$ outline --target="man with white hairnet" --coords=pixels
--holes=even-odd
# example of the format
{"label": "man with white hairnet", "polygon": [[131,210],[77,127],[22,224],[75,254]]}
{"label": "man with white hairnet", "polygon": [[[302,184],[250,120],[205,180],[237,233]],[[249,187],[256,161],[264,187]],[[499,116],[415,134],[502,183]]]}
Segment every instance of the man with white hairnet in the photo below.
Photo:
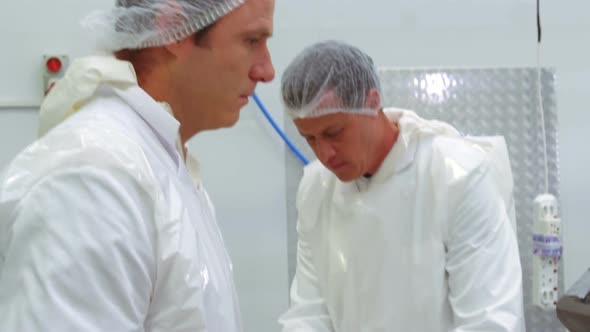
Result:
{"label": "man with white hairnet", "polygon": [[291,290],[291,307],[280,319],[284,332],[299,331],[313,332],[326,331],[350,332],[389,331],[450,331],[523,332],[524,328],[521,269],[514,227],[511,223],[512,181],[505,144],[501,138],[462,137],[452,126],[441,122],[424,120],[411,111],[381,108],[379,81],[372,60],[359,49],[340,42],[328,41],[309,46],[288,67],[282,77],[282,98],[295,125],[319,159],[305,168],[297,196],[298,222],[297,267]]}
{"label": "man with white hairnet", "polygon": [[232,126],[258,83],[273,80],[274,72],[266,43],[273,30],[274,0],[118,0],[111,11],[94,13],[85,20],[85,25],[98,33],[100,49],[106,54],[77,59],[44,100],[40,113],[40,138],[17,156],[0,176],[0,331],[210,331],[229,332],[242,330],[231,267],[209,198],[201,183],[197,161],[185,149],[188,140],[201,131]]}

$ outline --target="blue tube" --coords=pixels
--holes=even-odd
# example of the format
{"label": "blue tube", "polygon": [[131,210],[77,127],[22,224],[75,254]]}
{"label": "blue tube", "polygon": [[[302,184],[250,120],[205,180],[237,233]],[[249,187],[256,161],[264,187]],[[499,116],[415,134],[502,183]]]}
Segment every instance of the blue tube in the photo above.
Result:
{"label": "blue tube", "polygon": [[300,152],[279,127],[274,120],[265,107],[262,102],[259,98],[255,92],[253,95],[254,100],[260,109],[267,119],[271,124],[275,130],[282,138],[295,155],[302,161],[304,165],[307,165],[309,162],[307,158]]}

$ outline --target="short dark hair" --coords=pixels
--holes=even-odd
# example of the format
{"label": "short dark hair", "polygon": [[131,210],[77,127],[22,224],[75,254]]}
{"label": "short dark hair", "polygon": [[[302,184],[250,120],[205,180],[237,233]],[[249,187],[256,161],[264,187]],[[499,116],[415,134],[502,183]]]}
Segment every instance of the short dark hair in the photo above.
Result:
{"label": "short dark hair", "polygon": [[211,29],[216,25],[217,21],[199,30],[194,34],[194,41],[195,45],[200,46],[206,43],[206,37],[207,37]]}

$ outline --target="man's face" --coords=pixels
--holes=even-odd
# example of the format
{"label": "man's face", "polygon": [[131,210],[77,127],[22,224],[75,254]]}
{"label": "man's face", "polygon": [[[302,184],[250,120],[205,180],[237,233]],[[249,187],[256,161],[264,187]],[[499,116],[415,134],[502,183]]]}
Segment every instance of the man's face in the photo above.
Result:
{"label": "man's face", "polygon": [[327,115],[311,118],[294,119],[294,123],[301,135],[305,138],[320,162],[332,172],[343,182],[348,182],[363,176],[370,168],[373,150],[377,135],[375,131],[377,118],[376,116],[345,113],[335,113]]}
{"label": "man's face", "polygon": [[273,31],[274,0],[247,0],[244,4],[222,18],[214,24],[198,43],[191,40],[192,45],[187,45],[182,57],[178,57],[175,65],[171,68],[173,80],[173,92],[182,107],[181,121],[185,131],[194,134],[202,130],[233,126],[238,121],[240,109],[248,103],[248,99],[253,93],[258,82],[270,82],[274,77],[274,70],[267,45],[267,41]]}

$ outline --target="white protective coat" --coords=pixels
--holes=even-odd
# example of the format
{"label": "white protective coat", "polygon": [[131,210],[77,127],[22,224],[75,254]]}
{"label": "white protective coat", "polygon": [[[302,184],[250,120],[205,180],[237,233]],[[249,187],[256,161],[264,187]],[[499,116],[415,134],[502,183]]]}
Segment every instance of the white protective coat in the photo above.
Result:
{"label": "white protective coat", "polygon": [[[17,156],[0,178],[0,331],[83,331],[87,332],[176,331],[242,331],[241,323],[230,263],[215,218],[213,207],[199,179],[197,165],[189,155],[187,166],[177,148],[179,124],[162,105],[156,102],[133,82],[134,74],[129,66],[110,58],[93,58],[74,64],[67,77],[55,87],[53,98],[48,101],[41,117],[41,131],[45,135]],[[60,117],[69,116],[68,120],[58,125]],[[78,113],[69,109],[76,104],[80,107]],[[69,96],[83,99],[67,100]]]}
{"label": "white protective coat", "polygon": [[350,332],[404,331],[421,332],[453,331],[524,332],[521,268],[515,230],[511,175],[505,143],[501,137],[478,138],[463,137],[452,127],[441,122],[423,120],[411,112],[389,109],[386,113],[391,122],[399,123],[400,132],[399,138],[376,174],[369,180],[363,179],[344,184],[317,161],[306,167],[297,198],[297,206],[299,214],[297,268],[291,291],[291,309],[280,318],[284,332],[312,332],[327,331]]}

